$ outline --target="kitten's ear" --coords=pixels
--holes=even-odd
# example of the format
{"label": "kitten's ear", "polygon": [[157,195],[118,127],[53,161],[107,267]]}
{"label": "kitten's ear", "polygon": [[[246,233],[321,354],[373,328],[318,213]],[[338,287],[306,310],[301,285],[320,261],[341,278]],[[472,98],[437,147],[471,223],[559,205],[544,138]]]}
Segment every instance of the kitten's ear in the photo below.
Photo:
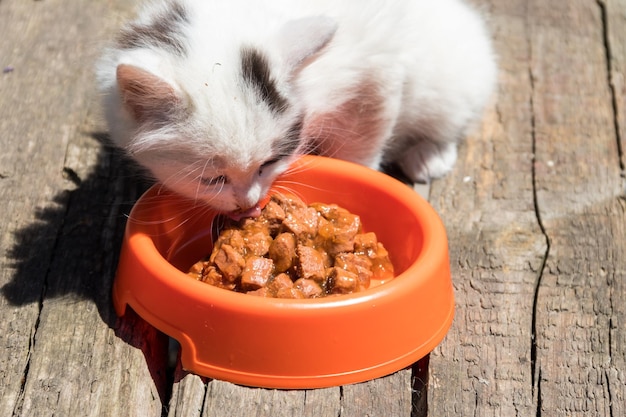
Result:
{"label": "kitten's ear", "polygon": [[181,106],[182,100],[170,84],[157,76],[145,70],[135,66],[126,64],[120,64],[117,68],[116,76],[119,90],[123,104],[137,122],[142,123],[149,121],[156,122],[167,122],[171,117]]}
{"label": "kitten's ear", "polygon": [[282,54],[289,72],[295,71],[309,58],[318,52],[332,39],[336,32],[338,27],[337,22],[332,18],[325,16],[315,16],[297,19],[289,21],[281,28],[278,39]]}

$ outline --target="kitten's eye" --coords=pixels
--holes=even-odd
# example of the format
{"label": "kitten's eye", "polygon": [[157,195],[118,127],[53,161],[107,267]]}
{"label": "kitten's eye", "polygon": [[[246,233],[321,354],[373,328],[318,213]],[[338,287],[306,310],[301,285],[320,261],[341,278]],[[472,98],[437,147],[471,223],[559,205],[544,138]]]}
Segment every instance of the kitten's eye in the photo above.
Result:
{"label": "kitten's eye", "polygon": [[276,163],[281,159],[277,157],[278,158],[273,158],[269,160],[268,160],[261,165],[259,169],[259,175],[262,175],[264,169]]}
{"label": "kitten's eye", "polygon": [[210,186],[221,185],[226,184],[229,182],[227,177],[224,175],[218,175],[220,176],[201,178],[200,181],[203,185]]}

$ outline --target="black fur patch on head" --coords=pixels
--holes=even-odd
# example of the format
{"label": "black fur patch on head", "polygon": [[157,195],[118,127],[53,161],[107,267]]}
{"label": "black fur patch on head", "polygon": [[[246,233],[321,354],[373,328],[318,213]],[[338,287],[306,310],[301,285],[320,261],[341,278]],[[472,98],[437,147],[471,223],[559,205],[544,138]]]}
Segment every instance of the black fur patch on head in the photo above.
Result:
{"label": "black fur patch on head", "polygon": [[123,29],[118,38],[118,46],[123,49],[130,49],[150,46],[166,49],[180,56],[185,56],[187,51],[182,30],[182,26],[190,21],[187,11],[182,4],[172,0],[168,5],[167,9],[154,16],[152,21],[148,24],[133,23]]}
{"label": "black fur patch on head", "polygon": [[287,157],[291,156],[295,153],[301,142],[300,137],[304,122],[304,117],[299,117],[293,125],[292,125],[284,136],[276,141],[274,145],[274,153],[280,157]]}
{"label": "black fur patch on head", "polygon": [[281,95],[277,89],[275,82],[271,77],[269,64],[266,58],[262,53],[255,49],[250,47],[244,47],[241,51],[241,68],[244,81],[249,85],[256,90],[262,100],[268,105],[270,109],[276,113],[282,113],[288,108],[288,102],[286,98]]}

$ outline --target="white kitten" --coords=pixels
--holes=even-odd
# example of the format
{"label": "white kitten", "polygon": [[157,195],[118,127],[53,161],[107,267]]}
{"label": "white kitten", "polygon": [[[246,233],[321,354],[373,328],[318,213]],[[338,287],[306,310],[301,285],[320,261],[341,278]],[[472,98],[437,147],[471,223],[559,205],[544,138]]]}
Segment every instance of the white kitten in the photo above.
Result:
{"label": "white kitten", "polygon": [[138,19],[123,28],[114,46],[108,50],[98,64],[98,76],[113,141],[147,169],[164,185],[191,198],[202,200],[221,211],[242,212],[256,205],[277,177],[299,153],[311,152],[357,162],[378,169],[381,163],[397,163],[412,181],[426,181],[449,172],[456,159],[456,144],[479,117],[494,88],[497,70],[489,39],[479,14],[458,0],[173,0],[156,2],[144,8]]}

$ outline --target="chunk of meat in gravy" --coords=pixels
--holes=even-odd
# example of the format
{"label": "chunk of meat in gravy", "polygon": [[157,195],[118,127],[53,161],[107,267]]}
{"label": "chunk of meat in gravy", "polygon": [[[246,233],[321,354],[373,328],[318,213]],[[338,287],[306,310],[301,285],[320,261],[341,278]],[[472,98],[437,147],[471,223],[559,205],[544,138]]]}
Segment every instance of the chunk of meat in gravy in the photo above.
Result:
{"label": "chunk of meat in gravy", "polygon": [[321,253],[311,247],[300,244],[297,247],[297,254],[299,263],[298,268],[299,276],[306,279],[311,279],[315,281],[323,283],[325,279],[325,264],[324,259]]}
{"label": "chunk of meat in gravy", "polygon": [[304,295],[300,289],[295,288],[294,283],[288,275],[284,273],[279,273],[268,285],[268,295],[272,297],[281,298],[286,298],[297,299],[306,298],[305,293]]}
{"label": "chunk of meat in gravy", "polygon": [[226,280],[233,283],[242,273],[246,263],[244,256],[230,245],[226,244],[222,244],[218,250],[214,254],[210,260],[215,263]]}
{"label": "chunk of meat in gravy", "polygon": [[[272,239],[269,233],[269,226],[267,222],[259,222],[251,218],[247,218],[241,221],[241,229],[240,233],[243,249],[242,253],[246,256],[248,255],[259,256],[263,256],[267,254]],[[234,238],[237,235],[233,235]]]}
{"label": "chunk of meat in gravy", "polygon": [[324,247],[328,253],[332,256],[342,252],[350,252],[354,250],[355,238],[361,231],[361,226],[360,217],[336,205],[326,205],[318,203],[311,205],[322,215],[323,219],[319,222],[318,235],[317,239]]}
{"label": "chunk of meat in gravy", "polygon": [[266,219],[271,234],[276,234],[280,229],[284,220],[286,215],[284,209],[272,198],[266,205],[263,209],[261,216]]}
{"label": "chunk of meat in gravy", "polygon": [[300,278],[294,282],[293,286],[301,292],[303,293],[306,298],[316,298],[324,295],[324,290],[320,284],[316,281],[311,279]]}
{"label": "chunk of meat in gravy", "polygon": [[248,291],[247,294],[264,297],[283,298],[305,298],[304,294],[298,289],[294,288],[294,283],[288,275],[284,273],[280,273],[272,279],[270,279],[266,286],[263,287],[256,290]]}
{"label": "chunk of meat in gravy", "polygon": [[272,196],[270,200],[275,202],[287,212],[294,209],[307,207],[306,203],[299,198],[292,195],[286,194],[277,193]]}
{"label": "chunk of meat in gravy", "polygon": [[340,253],[335,258],[334,266],[353,273],[357,275],[359,281],[359,285],[364,288],[369,288],[373,274],[372,269],[372,261],[366,256],[353,253]]}
{"label": "chunk of meat in gravy", "polygon": [[236,286],[234,282],[225,282],[224,277],[217,269],[215,266],[206,261],[198,261],[189,269],[188,275],[195,279],[214,286],[230,290],[234,290]]}
{"label": "chunk of meat in gravy", "polygon": [[372,261],[371,270],[373,275],[372,277],[379,280],[385,280],[392,279],[394,275],[394,268],[390,261],[388,252],[380,242],[378,242],[375,234],[371,232],[368,233],[360,234],[355,237],[355,242],[354,253],[363,255],[368,257]]}
{"label": "chunk of meat in gravy", "polygon": [[302,242],[315,236],[318,231],[318,224],[319,214],[313,207],[304,207],[303,208],[299,208],[288,211],[285,220],[283,221],[283,225],[286,229],[294,234],[298,240]]}
{"label": "chunk of meat in gravy", "polygon": [[214,252],[220,248],[223,244],[227,244],[231,246],[235,250],[240,253],[244,253],[244,240],[241,231],[236,229],[228,229],[221,233],[214,244]]}
{"label": "chunk of meat in gravy", "polygon": [[246,253],[256,256],[264,256],[268,253],[272,240],[271,236],[269,234],[259,231],[254,233],[248,234],[244,236],[245,245]]}
{"label": "chunk of meat in gravy", "polygon": [[304,294],[299,290],[293,287],[291,288],[283,288],[279,290],[276,294],[276,298],[293,299],[302,299],[306,298]]}
{"label": "chunk of meat in gravy", "polygon": [[296,256],[296,242],[293,234],[284,232],[276,236],[269,248],[269,256],[274,262],[276,272],[283,272],[287,271],[293,267]]}
{"label": "chunk of meat in gravy", "polygon": [[373,275],[375,278],[383,281],[392,279],[394,276],[394,269],[393,265],[390,260],[388,252],[380,242],[379,242],[377,246],[377,256],[374,258],[372,268]]}
{"label": "chunk of meat in gravy", "polygon": [[268,285],[268,289],[275,294],[281,291],[279,290],[292,288],[294,284],[290,277],[284,273],[280,273],[273,278]]}
{"label": "chunk of meat in gravy", "polygon": [[362,233],[355,237],[354,247],[354,251],[369,256],[367,257],[372,257],[376,256],[377,248],[378,244],[377,239],[375,234],[371,232],[366,233]]}
{"label": "chunk of meat in gravy", "polygon": [[243,290],[255,290],[265,286],[272,277],[274,265],[271,259],[260,256],[252,256],[247,259],[241,277],[241,286]]}
{"label": "chunk of meat in gravy", "polygon": [[236,282],[225,280],[223,275],[218,271],[216,267],[212,265],[208,265],[204,270],[202,276],[202,281],[217,287],[226,289],[230,290],[234,290],[236,286]]}
{"label": "chunk of meat in gravy", "polygon": [[329,275],[329,282],[330,292],[334,294],[348,294],[362,290],[357,274],[345,270],[337,267],[333,267]]}

